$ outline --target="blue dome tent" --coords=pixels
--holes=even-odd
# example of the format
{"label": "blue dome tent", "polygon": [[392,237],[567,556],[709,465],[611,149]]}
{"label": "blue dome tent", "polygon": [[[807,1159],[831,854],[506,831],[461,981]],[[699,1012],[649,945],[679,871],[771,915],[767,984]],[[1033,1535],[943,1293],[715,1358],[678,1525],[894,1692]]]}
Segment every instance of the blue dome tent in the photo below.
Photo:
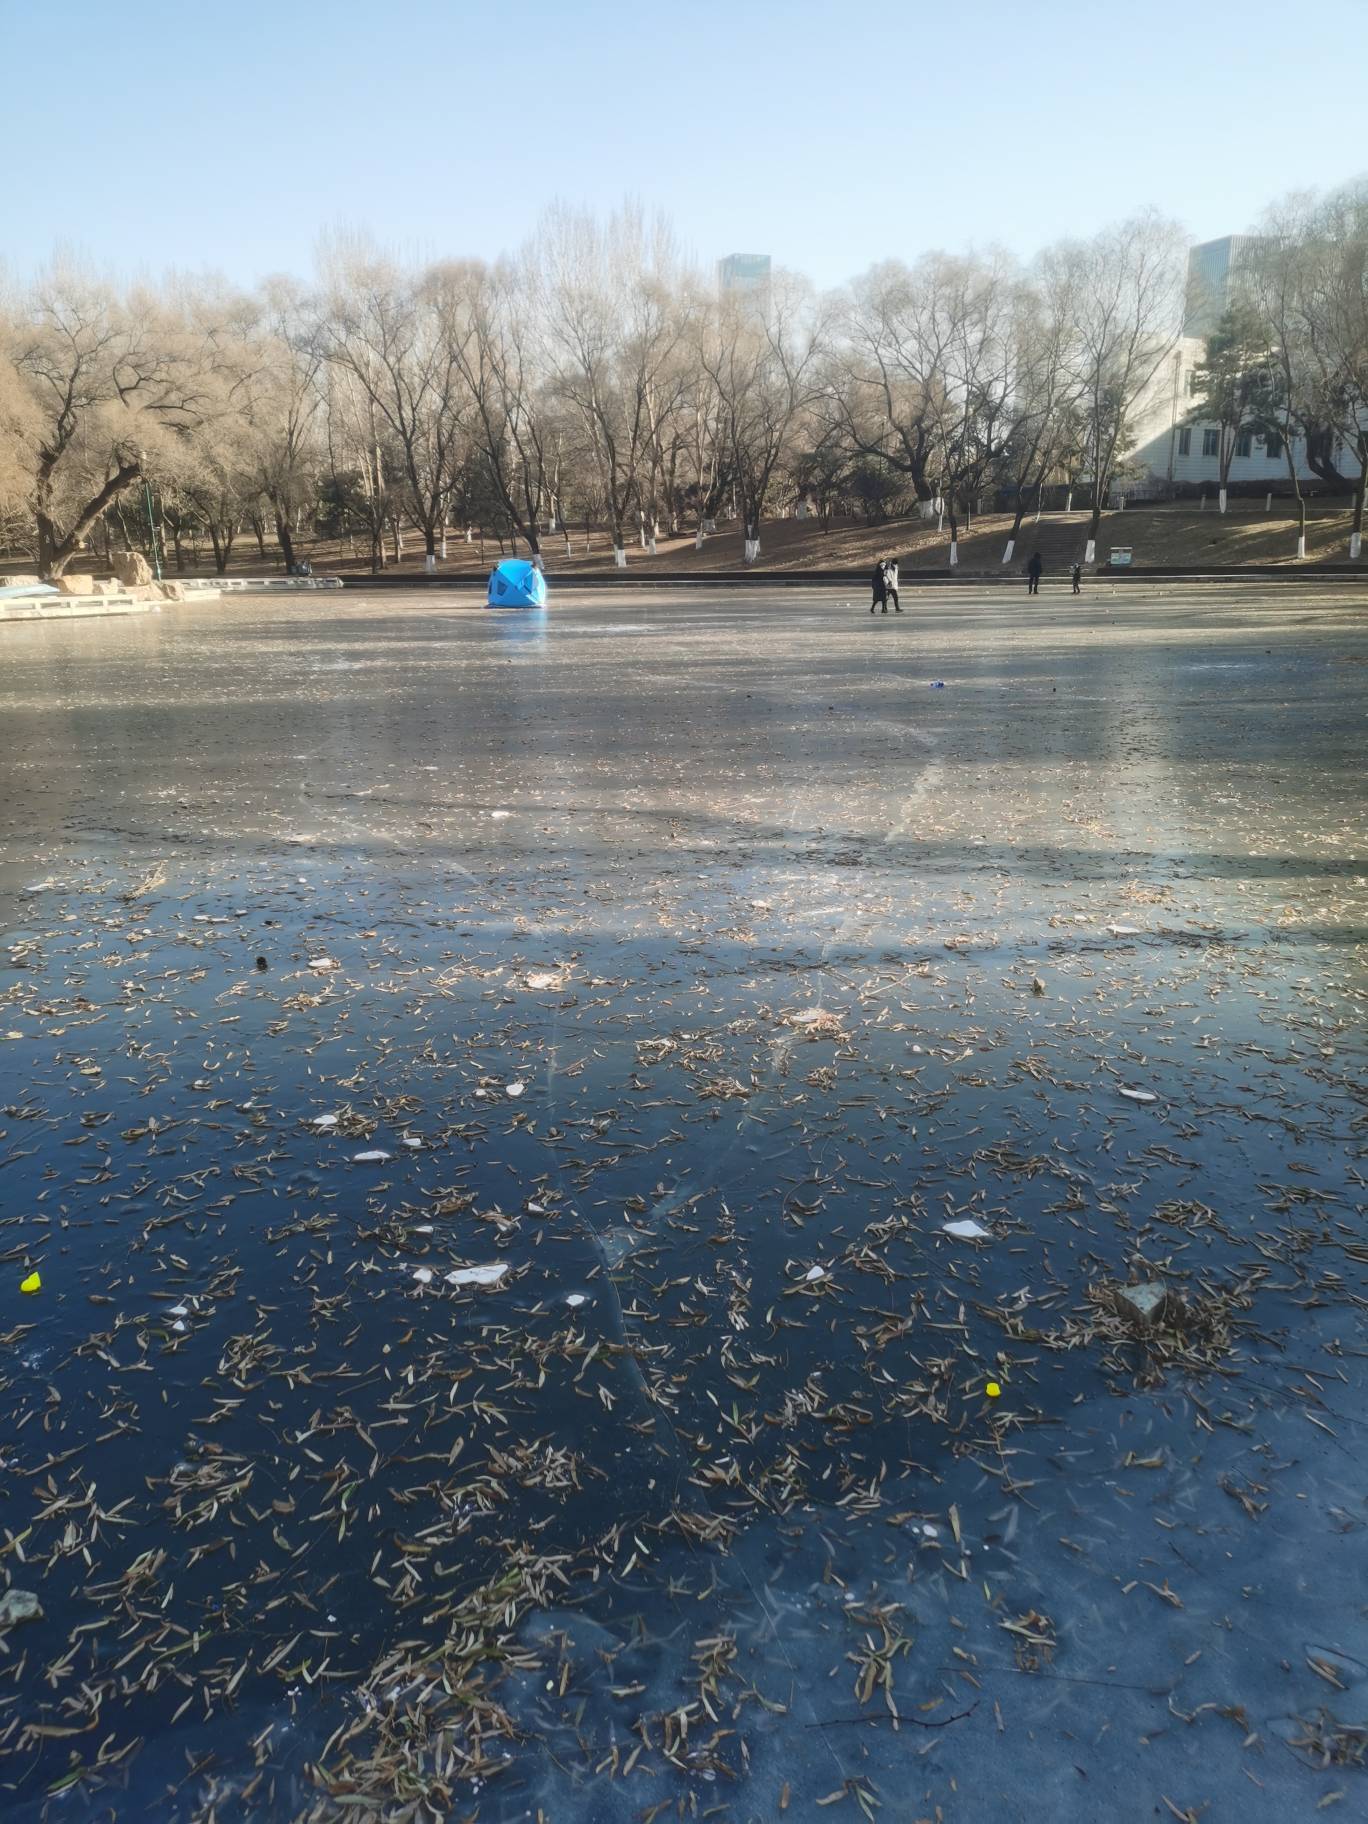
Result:
{"label": "blue dome tent", "polygon": [[487,607],[545,607],[547,600],[547,589],[544,575],[532,562],[518,559],[507,559],[500,562],[491,573],[488,586]]}

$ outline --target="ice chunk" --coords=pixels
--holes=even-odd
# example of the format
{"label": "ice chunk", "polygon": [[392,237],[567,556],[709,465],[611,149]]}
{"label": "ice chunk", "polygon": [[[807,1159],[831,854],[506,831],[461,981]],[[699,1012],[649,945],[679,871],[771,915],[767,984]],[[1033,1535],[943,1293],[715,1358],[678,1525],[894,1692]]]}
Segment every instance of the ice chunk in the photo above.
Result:
{"label": "ice chunk", "polygon": [[1126,1315],[1137,1318],[1144,1324],[1153,1324],[1161,1313],[1169,1297],[1166,1286],[1160,1282],[1146,1282],[1139,1285],[1118,1288],[1116,1296]]}
{"label": "ice chunk", "polygon": [[363,1163],[372,1163],[388,1161],[392,1154],[381,1149],[374,1149],[357,1153],[353,1157],[354,1162]]}
{"label": "ice chunk", "polygon": [[413,1277],[416,1282],[422,1285],[430,1284],[434,1276],[433,1270],[424,1266],[414,1270]]}
{"label": "ice chunk", "polygon": [[515,1099],[522,1096],[527,1086],[523,1081],[516,1080],[505,1084],[505,1092],[508,1097]]}
{"label": "ice chunk", "polygon": [[456,1269],[444,1275],[447,1285],[458,1286],[472,1285],[481,1286],[491,1286],[497,1284],[510,1268],[507,1261]]}
{"label": "ice chunk", "polygon": [[1157,1098],[1154,1093],[1130,1087],[1122,1087],[1119,1092],[1121,1096],[1135,1102],[1144,1104],[1153,1103]]}
{"label": "ice chunk", "polygon": [[955,1238],[968,1241],[985,1240],[993,1239],[992,1231],[982,1225],[973,1219],[959,1219],[945,1222],[942,1226],[943,1231]]}
{"label": "ice chunk", "polygon": [[320,1129],[331,1129],[338,1125],[339,1117],[334,1112],[313,1118],[311,1124]]}

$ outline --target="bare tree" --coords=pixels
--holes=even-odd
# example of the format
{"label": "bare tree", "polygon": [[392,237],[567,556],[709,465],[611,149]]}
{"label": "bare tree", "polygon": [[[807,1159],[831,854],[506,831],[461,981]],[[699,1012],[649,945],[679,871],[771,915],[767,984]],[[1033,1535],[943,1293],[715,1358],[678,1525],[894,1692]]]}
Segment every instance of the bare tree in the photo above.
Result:
{"label": "bare tree", "polygon": [[1087,242],[1065,242],[1048,251],[1041,261],[1047,283],[1066,285],[1076,300],[1070,363],[1085,415],[1093,499],[1084,561],[1094,562],[1100,520],[1117,464],[1131,443],[1133,417],[1177,339],[1183,293],[1182,236],[1177,226],[1148,213],[1107,230]]}
{"label": "bare tree", "polygon": [[1349,556],[1353,562],[1361,557],[1365,496],[1368,491],[1368,179],[1328,195],[1313,213],[1300,248],[1303,338],[1310,382],[1325,418],[1356,463]]}
{"label": "bare tree", "polygon": [[414,276],[364,246],[346,245],[332,248],[326,256],[327,296],[316,343],[326,360],[353,375],[392,440],[410,511],[423,533],[426,567],[434,568],[439,537],[464,437],[462,380],[450,321],[459,308],[460,268],[440,264]]}
{"label": "bare tree", "polygon": [[760,555],[760,524],[774,480],[783,466],[797,459],[797,431],[820,388],[819,364],[831,317],[830,307],[817,303],[807,285],[793,275],[776,273],[764,304],[744,294],[723,298],[700,345],[700,361],[716,395],[719,435],[726,448],[733,484],[738,491],[743,519],[745,563],[754,563]]}
{"label": "bare tree", "polygon": [[525,254],[522,263],[504,262],[491,269],[477,263],[464,264],[455,276],[445,323],[453,360],[468,398],[469,436],[498,509],[524,541],[534,560],[540,560],[542,513],[555,517],[557,492],[554,457],[547,449],[551,414],[534,305],[534,285]]}
{"label": "bare tree", "polygon": [[881,461],[905,476],[920,501],[931,501],[936,491],[932,470],[946,403],[947,323],[942,301],[943,284],[953,263],[938,255],[928,255],[912,268],[894,260],[876,266],[854,283],[839,316],[839,340],[827,379],[826,398],[855,455]]}
{"label": "bare tree", "polygon": [[1302,488],[1297,446],[1298,439],[1306,440],[1316,414],[1303,331],[1303,246],[1307,230],[1308,198],[1292,198],[1268,210],[1249,270],[1250,297],[1263,323],[1268,349],[1264,391],[1254,406],[1265,437],[1277,436],[1297,509],[1297,559],[1306,558],[1306,499]]}
{"label": "bare tree", "polygon": [[33,463],[31,493],[38,567],[44,577],[59,577],[108,506],[143,477],[149,450],[193,424],[200,404],[201,353],[185,326],[149,292],[122,297],[113,289],[60,262],[38,280],[9,328],[7,357],[27,396],[23,415]]}
{"label": "bare tree", "polygon": [[1013,492],[1014,516],[1001,563],[1011,563],[1032,486],[1035,490],[1038,520],[1045,483],[1067,448],[1077,426],[1077,387],[1067,360],[1074,313],[1073,298],[1064,274],[1053,282],[1019,287],[1014,300],[1010,330],[1013,422],[1006,436],[1005,467]]}
{"label": "bare tree", "polygon": [[626,564],[625,526],[634,507],[639,507],[642,470],[650,460],[653,400],[665,384],[685,332],[676,304],[680,278],[679,260],[668,232],[660,222],[648,228],[637,210],[624,209],[602,226],[586,215],[553,210],[544,221],[535,258],[546,280],[542,296],[547,339],[557,390],[579,420],[609,520],[616,566]]}

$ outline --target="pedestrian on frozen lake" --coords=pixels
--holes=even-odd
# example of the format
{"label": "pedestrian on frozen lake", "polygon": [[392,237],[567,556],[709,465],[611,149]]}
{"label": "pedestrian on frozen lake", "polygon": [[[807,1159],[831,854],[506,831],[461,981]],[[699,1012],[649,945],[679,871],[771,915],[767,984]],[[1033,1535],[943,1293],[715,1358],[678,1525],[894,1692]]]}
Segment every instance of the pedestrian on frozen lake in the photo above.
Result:
{"label": "pedestrian on frozen lake", "polygon": [[876,609],[881,609],[883,613],[887,614],[887,574],[885,561],[881,559],[876,565],[871,578],[873,594],[870,613],[875,613]]}
{"label": "pedestrian on frozen lake", "polygon": [[1072,594],[1077,597],[1081,592],[1082,565],[1076,561],[1071,570],[1072,586]]}
{"label": "pedestrian on frozen lake", "polygon": [[887,595],[891,598],[895,613],[901,613],[898,589],[898,566],[896,557],[885,560],[884,565]]}
{"label": "pedestrian on frozen lake", "polygon": [[1032,555],[1027,565],[1026,570],[1028,581],[1028,594],[1034,595],[1038,594],[1040,578],[1043,570],[1043,562],[1040,554],[1037,550]]}

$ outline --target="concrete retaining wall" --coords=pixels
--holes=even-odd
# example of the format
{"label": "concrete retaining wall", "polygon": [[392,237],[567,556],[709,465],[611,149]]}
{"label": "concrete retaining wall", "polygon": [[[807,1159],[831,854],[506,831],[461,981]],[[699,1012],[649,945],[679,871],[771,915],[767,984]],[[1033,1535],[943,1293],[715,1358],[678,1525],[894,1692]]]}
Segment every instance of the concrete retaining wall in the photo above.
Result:
{"label": "concrete retaining wall", "polygon": [[38,596],[0,601],[0,625],[13,622],[77,618],[99,618],[148,613],[155,604],[148,600],[139,600],[128,594],[80,596]]}
{"label": "concrete retaining wall", "polygon": [[333,590],[343,588],[342,579],[335,577],[224,577],[209,578],[175,578],[188,593],[200,594],[206,592],[252,592],[286,590]]}

